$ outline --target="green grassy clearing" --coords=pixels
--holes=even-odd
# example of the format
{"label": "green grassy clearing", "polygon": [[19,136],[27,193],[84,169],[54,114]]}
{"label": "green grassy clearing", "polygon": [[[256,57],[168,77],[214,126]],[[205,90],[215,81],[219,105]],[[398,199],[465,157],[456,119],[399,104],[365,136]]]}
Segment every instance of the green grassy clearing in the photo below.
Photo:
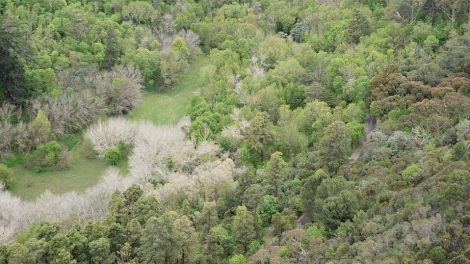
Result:
{"label": "green grassy clearing", "polygon": [[149,120],[156,124],[175,124],[188,113],[191,99],[193,95],[197,93],[202,80],[200,73],[200,68],[204,66],[207,62],[207,58],[199,58],[191,64],[188,70],[172,89],[164,93],[158,93],[155,91],[146,91],[143,100],[133,111],[129,113],[128,118],[135,120]]}
{"label": "green grassy clearing", "polygon": [[82,153],[84,145],[80,141],[70,150],[71,158],[70,167],[66,169],[49,171],[38,173],[25,168],[23,164],[18,164],[13,167],[15,181],[11,193],[26,200],[31,200],[39,196],[47,190],[57,194],[73,190],[82,191],[98,182],[103,173],[108,166],[105,161],[98,159],[87,159]]}
{"label": "green grassy clearing", "polygon": [[[63,170],[51,171],[39,173],[29,170],[24,167],[24,156],[19,155],[3,161],[8,166],[14,169],[14,186],[10,189],[11,193],[26,200],[33,200],[48,190],[56,194],[64,193],[72,190],[81,191],[97,183],[108,166],[105,161],[98,159],[89,159],[84,156],[82,152],[84,147],[81,134],[77,134],[59,141],[70,150],[72,157],[69,168]],[[197,93],[202,80],[199,69],[207,63],[207,58],[199,58],[191,64],[187,72],[175,85],[172,89],[162,94],[155,91],[146,91],[143,100],[127,117],[134,120],[149,120],[156,124],[174,124],[180,119],[187,114],[192,96]],[[127,172],[127,161],[119,163],[118,168],[123,172]]]}

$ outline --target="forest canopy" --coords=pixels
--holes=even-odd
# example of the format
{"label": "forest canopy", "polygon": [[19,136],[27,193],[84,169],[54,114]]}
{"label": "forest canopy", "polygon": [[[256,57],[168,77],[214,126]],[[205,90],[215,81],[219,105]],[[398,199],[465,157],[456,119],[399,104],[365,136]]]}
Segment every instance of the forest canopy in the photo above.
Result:
{"label": "forest canopy", "polygon": [[[210,1],[50,0],[46,1],[6,0],[0,3],[0,243],[0,263],[163,263],[167,264],[322,263],[382,263],[457,264],[470,263],[470,63],[470,1],[458,0],[268,0]],[[45,177],[49,172],[66,170],[72,165],[73,144],[81,145],[80,154],[94,161],[103,161],[111,167],[96,186],[62,195],[45,193],[35,201],[24,201],[10,193],[20,179],[16,172],[19,167]],[[130,119],[136,107],[145,103],[157,112],[179,112],[183,93],[176,86],[192,87],[184,111],[185,117],[177,125]],[[159,94],[168,100],[169,108],[145,100]]]}

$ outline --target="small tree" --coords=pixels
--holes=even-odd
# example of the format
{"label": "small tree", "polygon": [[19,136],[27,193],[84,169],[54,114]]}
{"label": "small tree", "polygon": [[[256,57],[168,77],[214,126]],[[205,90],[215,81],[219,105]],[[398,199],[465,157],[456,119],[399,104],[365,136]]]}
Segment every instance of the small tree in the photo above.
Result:
{"label": "small tree", "polygon": [[172,51],[176,53],[176,55],[184,59],[185,57],[186,59],[189,55],[189,51],[187,45],[185,41],[182,37],[177,37],[173,40],[172,47]]}
{"label": "small tree", "polygon": [[262,158],[264,155],[264,150],[266,146],[272,139],[272,134],[270,130],[271,124],[268,114],[264,112],[256,113],[256,116],[251,120],[250,125],[247,131],[247,139],[250,147],[260,154]]}
{"label": "small tree", "polygon": [[34,132],[34,144],[38,144],[46,141],[51,138],[52,132],[51,124],[43,110],[38,111],[38,112],[36,117],[32,123],[32,128]]}
{"label": "small tree", "polygon": [[266,182],[268,185],[269,194],[270,193],[274,195],[279,195],[281,191],[281,185],[287,177],[287,170],[288,164],[283,160],[281,152],[276,152],[271,155],[271,159],[269,161],[267,165],[266,172]]}
{"label": "small tree", "polygon": [[348,129],[344,123],[340,121],[337,121],[328,126],[320,143],[319,150],[322,162],[325,167],[331,172],[336,172],[342,164],[346,163],[351,147],[351,141]]}
{"label": "small tree", "polygon": [[249,246],[251,242],[256,238],[255,221],[253,215],[249,212],[245,206],[238,206],[237,211],[236,209],[236,214],[233,220],[233,231],[232,229],[234,241],[236,245],[237,252],[243,253],[247,252]]}
{"label": "small tree", "polygon": [[7,189],[11,188],[12,184],[13,171],[5,165],[4,164],[0,164],[0,184],[3,184],[5,189]]}
{"label": "small tree", "polygon": [[31,162],[32,167],[40,171],[47,168],[51,168],[57,166],[61,160],[62,147],[57,141],[51,141],[46,143],[39,145],[32,155]]}

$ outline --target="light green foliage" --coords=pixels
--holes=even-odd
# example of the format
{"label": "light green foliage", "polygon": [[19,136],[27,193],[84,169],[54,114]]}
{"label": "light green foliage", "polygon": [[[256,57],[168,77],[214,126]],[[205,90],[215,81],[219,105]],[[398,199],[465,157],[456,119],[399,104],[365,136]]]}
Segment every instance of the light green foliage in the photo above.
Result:
{"label": "light green foliage", "polygon": [[8,254],[7,263],[18,264],[26,263],[30,261],[29,256],[29,252],[28,248],[24,245],[19,243],[14,243],[9,246],[7,250]]}
{"label": "light green foliage", "polygon": [[48,68],[46,69],[37,69],[31,70],[26,72],[26,77],[27,83],[31,90],[33,90],[37,93],[45,93],[45,92],[53,94],[57,94],[59,91],[59,87],[57,78],[53,69]]}
{"label": "light green foliage", "polygon": [[39,145],[32,155],[31,160],[31,166],[39,170],[41,170],[54,167],[58,165],[61,157],[62,147],[58,142],[54,141],[49,142],[45,143]]}
{"label": "light green foliage", "polygon": [[107,163],[114,166],[120,164],[127,156],[129,152],[130,146],[127,144],[123,142],[118,142],[117,146],[109,148],[105,153],[105,154],[104,158]]}
{"label": "light green foliage", "polygon": [[333,117],[331,109],[327,103],[315,100],[307,104],[304,108],[300,115],[299,119],[300,127],[301,131],[312,137],[312,141],[317,142],[322,138],[324,131],[333,121]]}
{"label": "light green foliage", "polygon": [[102,263],[112,263],[112,256],[110,253],[110,242],[108,239],[104,238],[99,238],[99,239],[92,241],[88,244],[89,250],[90,248],[90,262],[95,264]]}
{"label": "light green foliage", "polygon": [[288,106],[281,106],[279,109],[279,119],[276,127],[275,128],[275,135],[274,137],[276,140],[275,144],[277,145],[280,151],[288,156],[290,156],[300,152],[306,149],[308,144],[308,138],[305,134],[300,131],[300,125],[298,121],[299,115],[299,111],[291,111]]}
{"label": "light green foliage", "polygon": [[349,122],[351,123],[347,123],[346,125],[348,129],[351,140],[352,145],[357,145],[362,137],[364,133],[364,125],[356,122]]}
{"label": "light green foliage", "polygon": [[143,1],[133,1],[135,2],[131,2],[123,7],[122,11],[123,17],[132,21],[137,24],[145,23],[149,23],[153,19],[155,15],[155,11],[153,7],[150,3]]}
{"label": "light green foliage", "polygon": [[32,128],[34,129],[35,133],[35,141],[38,143],[44,142],[48,140],[52,135],[52,131],[51,124],[48,119],[46,115],[43,111],[38,111],[37,115],[32,124]]}
{"label": "light green foliage", "polygon": [[0,164],[0,184],[2,184],[5,189],[9,189],[12,187],[13,181],[13,170],[9,168],[5,165],[4,164]]}
{"label": "light green foliage", "polygon": [[365,99],[369,96],[370,92],[370,81],[368,77],[366,76],[360,76],[360,77],[352,82],[352,84],[345,87],[345,94],[347,98],[348,101],[357,103],[364,102]]}
{"label": "light green foliage", "polygon": [[105,154],[105,159],[108,164],[112,165],[116,165],[120,162],[122,158],[122,154],[119,148],[117,147],[113,147],[109,149],[108,149]]}
{"label": "light green foliage", "polygon": [[409,184],[415,184],[419,183],[422,179],[423,177],[423,173],[421,168],[416,164],[412,164],[405,169],[403,171],[401,175],[402,175],[403,180],[407,182]]}
{"label": "light green foliage", "polygon": [[271,218],[275,213],[279,212],[281,208],[280,207],[279,199],[277,197],[270,195],[266,195],[264,196],[263,196],[260,204],[258,207],[258,212],[261,217],[262,217],[263,221],[266,226],[270,224],[271,220]]}
{"label": "light green foliage", "polygon": [[[84,189],[95,183],[107,165],[102,159],[85,160],[69,139],[62,141],[61,127],[79,127],[72,130],[79,131],[82,124],[63,122],[64,109],[86,109],[91,100],[96,102],[91,109],[103,108],[109,114],[123,114],[130,110],[115,108],[117,99],[127,99],[131,91],[123,76],[112,77],[105,102],[99,102],[101,76],[134,65],[141,71],[128,74],[141,75],[147,90],[142,102],[129,114],[130,118],[174,125],[185,114],[191,118],[191,126],[182,128],[196,145],[188,156],[162,156],[163,166],[175,171],[166,180],[145,182],[145,192],[136,185],[111,196],[106,215],[87,224],[82,222],[103,215],[107,194],[99,201],[83,199],[78,214],[54,224],[39,224],[19,236],[14,242],[0,246],[0,263],[157,263],[176,264],[279,263],[350,263],[466,263],[469,259],[470,192],[469,173],[469,132],[470,102],[468,10],[466,1],[435,0],[293,1],[289,0],[231,1],[99,1],[10,1],[0,7],[0,79],[1,99],[15,106],[2,105],[0,112],[2,169],[12,168],[15,179],[10,189],[14,195],[32,199],[48,188],[54,193]],[[32,150],[45,161],[55,164],[61,144],[73,152],[70,170],[50,171],[37,175],[23,166],[24,154],[7,157],[3,153]],[[4,207],[5,232],[49,216],[31,215],[44,198],[37,203],[19,203],[12,214]],[[230,171],[208,169],[222,161],[234,161],[233,181],[217,182],[218,177]],[[179,177],[196,177],[208,172],[215,181],[171,187]],[[105,153],[110,163],[125,167],[126,152],[117,146]],[[204,157],[205,140],[220,143],[220,151],[208,162]],[[66,195],[54,214],[76,212]],[[183,171],[173,164],[182,159],[186,165]],[[218,186],[213,195],[204,194],[214,184]],[[204,53],[201,59],[193,57],[200,50]],[[88,92],[93,99],[80,101]],[[22,130],[40,131],[31,136]],[[82,111],[70,111],[74,117]]]}
{"label": "light green foliage", "polygon": [[327,238],[328,234],[328,232],[325,227],[326,226],[321,225],[320,227],[314,226],[309,227],[307,230],[308,235],[309,235],[316,238]]}
{"label": "light green foliage", "polygon": [[293,253],[291,249],[290,248],[286,246],[282,246],[279,251],[279,256],[286,259],[293,257]]}
{"label": "light green foliage", "polygon": [[242,255],[238,254],[233,256],[229,259],[229,264],[245,264],[247,263],[246,258]]}
{"label": "light green foliage", "polygon": [[172,51],[176,53],[179,56],[183,58],[187,58],[190,55],[189,52],[187,45],[185,41],[182,37],[177,37],[173,40],[172,45]]}
{"label": "light green foliage", "polygon": [[281,61],[277,64],[273,70],[269,71],[268,80],[281,86],[286,86],[290,83],[294,83],[300,79],[305,72],[305,70],[296,59],[292,58],[286,59],[288,60]]}

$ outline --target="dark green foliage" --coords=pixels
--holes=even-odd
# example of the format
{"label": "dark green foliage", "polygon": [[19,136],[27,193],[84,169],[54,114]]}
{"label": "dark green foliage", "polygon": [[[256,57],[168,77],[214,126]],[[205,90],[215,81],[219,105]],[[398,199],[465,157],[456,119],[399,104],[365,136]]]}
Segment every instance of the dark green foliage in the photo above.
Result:
{"label": "dark green foliage", "polygon": [[24,38],[24,33],[19,25],[14,24],[19,22],[15,21],[9,21],[13,18],[3,15],[2,14],[0,21],[0,97],[1,101],[6,99],[11,101],[14,103],[20,103],[29,94],[26,88],[25,73],[20,61],[19,56],[23,50],[28,51],[28,46]]}
{"label": "dark green foliage", "polygon": [[328,178],[328,176],[323,170],[319,169],[315,173],[304,180],[302,187],[301,194],[303,207],[303,211],[309,216],[311,216],[312,215],[314,211],[314,207],[315,203],[314,203],[317,191],[317,187],[321,184],[324,179]]}
{"label": "dark green foliage", "polygon": [[347,128],[343,122],[339,122],[337,121],[328,126],[325,131],[324,135],[320,142],[319,150],[323,165],[331,172],[336,172],[342,164],[346,161],[351,149],[351,140],[348,128]]}
{"label": "dark green foliage", "polygon": [[297,42],[301,42],[303,35],[309,31],[308,25],[307,24],[303,22],[298,22],[300,23],[296,23],[292,29],[291,28],[290,35],[292,36],[293,40]]}
{"label": "dark green foliage", "polygon": [[240,253],[246,253],[251,242],[256,238],[256,234],[255,230],[256,226],[255,220],[253,216],[247,209],[245,206],[237,206],[236,214],[233,219],[232,230],[233,234],[233,238],[235,245],[236,251]]}
{"label": "dark green foliage", "polygon": [[176,242],[172,228],[173,221],[175,216],[169,213],[158,218],[154,217],[149,218],[144,228],[140,243],[141,245],[138,252],[140,263],[164,263],[170,261],[170,259],[176,257],[174,254],[177,250],[174,246]]}
{"label": "dark green foliage", "polygon": [[306,89],[304,86],[300,85],[296,85],[292,83],[289,83],[282,91],[282,95],[286,103],[289,105],[291,109],[295,109],[299,107],[301,107],[305,104],[306,96]]}
{"label": "dark green foliage", "polygon": [[430,250],[429,255],[429,260],[430,258],[433,262],[434,263],[438,264],[442,264],[447,262],[446,253],[443,248],[439,246],[440,247],[435,247]]}
{"label": "dark green foliage", "polygon": [[328,197],[325,201],[321,210],[321,218],[325,225],[334,230],[343,222],[347,220],[351,220],[358,208],[358,203],[357,199],[353,193],[347,191],[343,191],[337,195],[332,197]]}
{"label": "dark green foliage", "polygon": [[360,38],[361,37],[366,35],[369,34],[370,30],[369,23],[367,19],[359,10],[355,9],[353,9],[352,18],[350,22],[349,21],[349,26],[347,31],[347,35],[349,39],[352,43],[358,43]]}
{"label": "dark green foliage", "polygon": [[106,34],[104,38],[103,39],[103,43],[105,46],[105,52],[104,57],[100,65],[103,69],[109,69],[114,66],[117,61],[121,55],[120,39],[118,37],[118,32],[115,28],[115,24],[109,22],[106,26],[105,30]]}

